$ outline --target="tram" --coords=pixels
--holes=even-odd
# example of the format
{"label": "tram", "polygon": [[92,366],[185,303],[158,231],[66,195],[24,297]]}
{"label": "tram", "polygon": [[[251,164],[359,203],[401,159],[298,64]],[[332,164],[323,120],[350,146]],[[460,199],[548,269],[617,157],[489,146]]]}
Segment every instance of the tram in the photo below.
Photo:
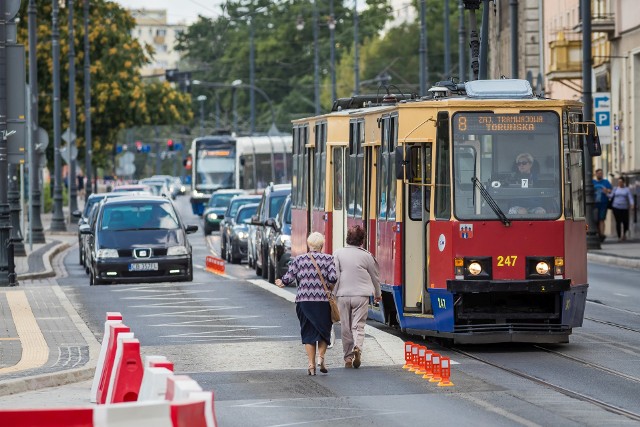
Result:
{"label": "tram", "polygon": [[[594,123],[582,120],[582,105],[576,101],[536,98],[528,81],[527,80],[475,80],[466,83],[440,82],[429,91],[431,96],[420,99],[401,95],[363,96],[336,100],[331,113],[293,121],[292,255],[306,252],[306,235],[314,230],[325,234],[325,251],[330,253],[345,245],[346,229],[358,223],[367,230],[366,248],[376,257],[380,267],[383,301],[369,306],[369,317],[415,335],[440,337],[460,344],[511,342],[565,343],[574,328],[582,325],[588,287],[587,276],[584,171],[585,149],[594,157],[602,152]],[[526,178],[519,169],[522,157],[532,161]]]}
{"label": "tram", "polygon": [[190,149],[190,153],[192,160],[191,198],[192,212],[197,215],[202,215],[205,206],[209,199],[212,192],[221,189],[242,189],[259,192],[271,183],[287,183],[291,181],[292,165],[292,139],[291,135],[234,136],[229,133],[222,133],[213,135],[193,139]]}

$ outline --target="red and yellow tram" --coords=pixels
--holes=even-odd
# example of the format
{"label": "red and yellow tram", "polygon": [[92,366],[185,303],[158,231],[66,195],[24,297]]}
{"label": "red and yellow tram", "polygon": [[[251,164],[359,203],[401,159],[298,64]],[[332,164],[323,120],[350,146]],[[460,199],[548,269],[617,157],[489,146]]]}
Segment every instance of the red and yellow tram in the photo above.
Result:
{"label": "red and yellow tram", "polygon": [[574,101],[535,98],[527,80],[485,80],[457,84],[445,81],[430,90],[432,97],[419,99],[396,96],[364,96],[337,100],[331,113],[293,121],[292,253],[296,255],[306,251],[306,236],[313,231],[321,231],[326,237],[325,251],[331,252],[344,245],[347,228],[358,223],[367,229],[366,248],[375,255],[380,266],[383,295],[382,303],[370,306],[370,317],[413,334],[444,337],[458,343],[509,342],[567,342],[573,328],[582,325],[587,292],[586,233],[584,182],[585,148],[592,155],[600,155],[594,122],[582,121],[582,105]]}

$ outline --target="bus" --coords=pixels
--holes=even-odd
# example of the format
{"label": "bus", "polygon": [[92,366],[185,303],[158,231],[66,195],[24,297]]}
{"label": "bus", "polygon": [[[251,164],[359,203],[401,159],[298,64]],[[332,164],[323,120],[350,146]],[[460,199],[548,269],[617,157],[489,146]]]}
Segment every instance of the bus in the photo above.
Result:
{"label": "bus", "polygon": [[[395,95],[365,95],[336,100],[330,113],[293,121],[292,256],[306,252],[306,236],[314,230],[325,234],[325,251],[330,253],[344,246],[348,227],[359,224],[368,232],[364,247],[376,257],[380,267],[382,302],[369,304],[369,317],[412,334],[437,337],[460,343],[533,342],[544,343],[566,343],[574,327],[582,326],[588,286],[586,246],[585,160],[601,154],[595,123],[582,119],[582,104],[576,101],[547,99],[535,96],[527,80],[506,80],[475,80],[465,83],[439,82],[426,97]],[[526,179],[519,169],[530,169]]]}
{"label": "bus", "polygon": [[192,210],[195,215],[202,215],[204,208],[210,197],[211,193],[219,189],[242,189],[252,192],[259,192],[271,183],[289,183],[291,179],[292,167],[292,139],[291,135],[266,136],[236,136],[229,134],[220,134],[195,138],[192,142],[189,153],[192,159],[191,200]]}

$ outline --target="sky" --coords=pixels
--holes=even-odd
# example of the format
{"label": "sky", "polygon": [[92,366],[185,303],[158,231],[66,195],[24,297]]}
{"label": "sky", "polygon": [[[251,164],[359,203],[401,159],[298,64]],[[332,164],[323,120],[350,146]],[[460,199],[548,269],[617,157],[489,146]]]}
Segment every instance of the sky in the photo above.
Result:
{"label": "sky", "polygon": [[117,3],[128,9],[144,8],[149,9],[167,9],[167,15],[168,23],[175,24],[182,22],[189,24],[197,20],[198,15],[202,15],[208,17],[213,17],[219,15],[220,9],[220,4],[225,0],[113,0]]}

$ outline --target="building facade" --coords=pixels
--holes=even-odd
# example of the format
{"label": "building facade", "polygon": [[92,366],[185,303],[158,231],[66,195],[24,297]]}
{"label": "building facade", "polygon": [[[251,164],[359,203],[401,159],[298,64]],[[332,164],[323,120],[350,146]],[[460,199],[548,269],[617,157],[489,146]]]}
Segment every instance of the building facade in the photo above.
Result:
{"label": "building facade", "polygon": [[141,70],[141,75],[146,77],[153,76],[164,77],[166,69],[176,69],[180,60],[180,55],[174,48],[177,40],[177,36],[186,30],[187,26],[184,24],[169,24],[167,21],[167,10],[131,9],[130,12],[136,21],[136,26],[133,31],[132,36],[138,40],[143,46],[148,45],[153,49],[153,55],[150,63],[144,66]]}

